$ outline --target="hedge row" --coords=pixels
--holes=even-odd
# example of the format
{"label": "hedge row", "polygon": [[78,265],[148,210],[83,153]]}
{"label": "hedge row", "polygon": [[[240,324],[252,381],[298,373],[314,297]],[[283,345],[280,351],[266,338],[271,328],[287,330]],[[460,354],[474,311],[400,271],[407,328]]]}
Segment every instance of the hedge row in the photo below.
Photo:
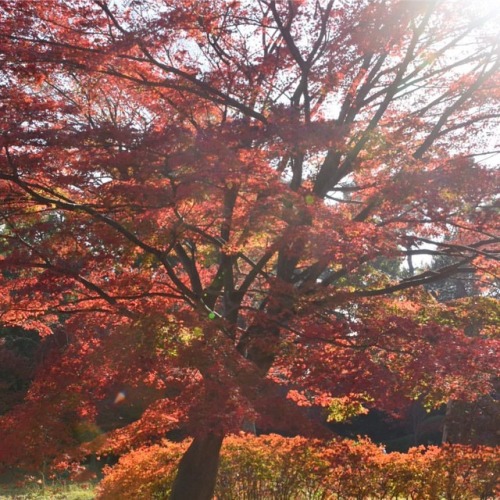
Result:
{"label": "hedge row", "polygon": [[[217,500],[367,499],[441,499],[454,500],[500,498],[500,489],[496,480],[500,475],[500,456],[495,448],[450,445],[442,447],[414,448],[407,453],[388,453],[368,440],[323,442],[300,437],[292,438],[271,435],[267,436],[233,436],[225,439],[216,489]],[[165,443],[137,450],[122,457],[117,465],[108,469],[98,489],[98,500],[132,499],[167,499],[177,463],[189,443]]]}

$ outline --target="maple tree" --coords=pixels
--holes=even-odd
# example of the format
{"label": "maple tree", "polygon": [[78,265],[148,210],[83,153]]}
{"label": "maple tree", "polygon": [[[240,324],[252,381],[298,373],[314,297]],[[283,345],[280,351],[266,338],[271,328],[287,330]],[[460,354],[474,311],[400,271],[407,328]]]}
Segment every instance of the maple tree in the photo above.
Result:
{"label": "maple tree", "polygon": [[[44,357],[23,403],[2,416],[6,435],[0,461],[46,460],[77,443],[74,423],[96,421],[99,403],[124,386],[150,385],[158,394],[136,422],[108,434],[102,448],[124,450],[178,428],[195,437],[180,464],[171,498],[211,498],[223,435],[249,425],[301,433],[320,432],[303,407],[323,406],[335,420],[375,407],[393,412],[414,398],[432,406],[453,398],[470,398],[490,390],[495,364],[495,340],[490,330],[468,338],[461,328],[438,321],[425,311],[436,304],[422,287],[454,274],[477,272],[484,292],[494,284],[499,240],[495,233],[496,172],[491,163],[493,134],[498,121],[498,14],[483,6],[431,1],[172,1],[51,0],[46,2],[0,0],[1,107],[0,212],[1,323],[38,332],[42,339],[62,335],[67,342]],[[417,255],[449,257],[444,266],[396,280],[373,264],[381,258],[398,263]]]}

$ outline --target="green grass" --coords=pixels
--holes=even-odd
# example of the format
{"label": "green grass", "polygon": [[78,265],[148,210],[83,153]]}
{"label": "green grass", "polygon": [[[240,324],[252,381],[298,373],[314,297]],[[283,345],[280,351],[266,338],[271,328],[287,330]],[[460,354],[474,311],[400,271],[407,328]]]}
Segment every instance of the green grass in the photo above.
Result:
{"label": "green grass", "polygon": [[0,486],[0,499],[22,500],[92,500],[95,498],[94,489],[95,485],[91,483],[73,484],[75,483],[57,483],[45,485],[34,483],[21,487],[8,487]]}

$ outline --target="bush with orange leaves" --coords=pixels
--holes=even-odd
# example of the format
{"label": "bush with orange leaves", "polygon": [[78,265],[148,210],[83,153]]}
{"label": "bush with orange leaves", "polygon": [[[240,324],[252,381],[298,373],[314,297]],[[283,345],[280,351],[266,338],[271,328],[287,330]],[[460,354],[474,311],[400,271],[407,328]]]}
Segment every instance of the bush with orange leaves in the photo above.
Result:
{"label": "bush with orange leaves", "polygon": [[[300,437],[286,438],[277,435],[255,436],[242,435],[228,437],[224,442],[215,496],[216,500],[231,500],[352,499],[441,499],[452,500],[497,498],[500,491],[497,480],[500,475],[500,456],[496,448],[449,445],[443,447],[413,448],[407,453],[388,453],[367,439],[334,441],[327,443]],[[156,445],[134,451],[122,457],[118,464],[108,470],[98,489],[99,500],[132,499],[163,499],[168,497],[178,461],[189,444],[165,442],[161,445]]]}

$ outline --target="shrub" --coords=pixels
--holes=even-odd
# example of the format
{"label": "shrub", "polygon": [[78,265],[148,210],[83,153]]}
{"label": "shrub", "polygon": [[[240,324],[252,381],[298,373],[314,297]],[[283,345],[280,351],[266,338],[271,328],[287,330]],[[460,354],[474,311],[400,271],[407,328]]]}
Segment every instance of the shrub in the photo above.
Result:
{"label": "shrub", "polygon": [[121,457],[117,465],[104,468],[105,477],[98,487],[97,498],[104,500],[116,500],[157,499],[168,498],[176,470],[177,464],[189,443],[178,443],[165,442],[162,446],[156,445],[135,450]]}
{"label": "shrub", "polygon": [[[219,500],[268,500],[377,499],[444,499],[449,500],[494,498],[500,491],[496,482],[500,474],[500,457],[496,448],[449,445],[443,447],[415,448],[406,453],[388,453],[367,439],[334,441],[328,443],[299,437],[289,438],[273,435],[263,436],[231,436],[226,439],[221,454],[221,461],[215,496]],[[106,476],[98,488],[99,500],[133,499],[140,498],[146,500],[168,498],[178,461],[187,447],[187,442],[176,444],[165,441],[162,445],[156,445],[134,451],[122,457],[117,465],[106,470]]]}
{"label": "shrub", "polygon": [[232,437],[226,440],[221,455],[221,461],[216,490],[217,500],[254,500],[266,498],[280,500],[288,500],[295,497],[306,498],[321,498],[322,493],[326,490],[323,480],[328,474],[329,468],[328,462],[320,453],[321,443],[300,437],[292,438],[285,438],[275,435],[257,437]]}

